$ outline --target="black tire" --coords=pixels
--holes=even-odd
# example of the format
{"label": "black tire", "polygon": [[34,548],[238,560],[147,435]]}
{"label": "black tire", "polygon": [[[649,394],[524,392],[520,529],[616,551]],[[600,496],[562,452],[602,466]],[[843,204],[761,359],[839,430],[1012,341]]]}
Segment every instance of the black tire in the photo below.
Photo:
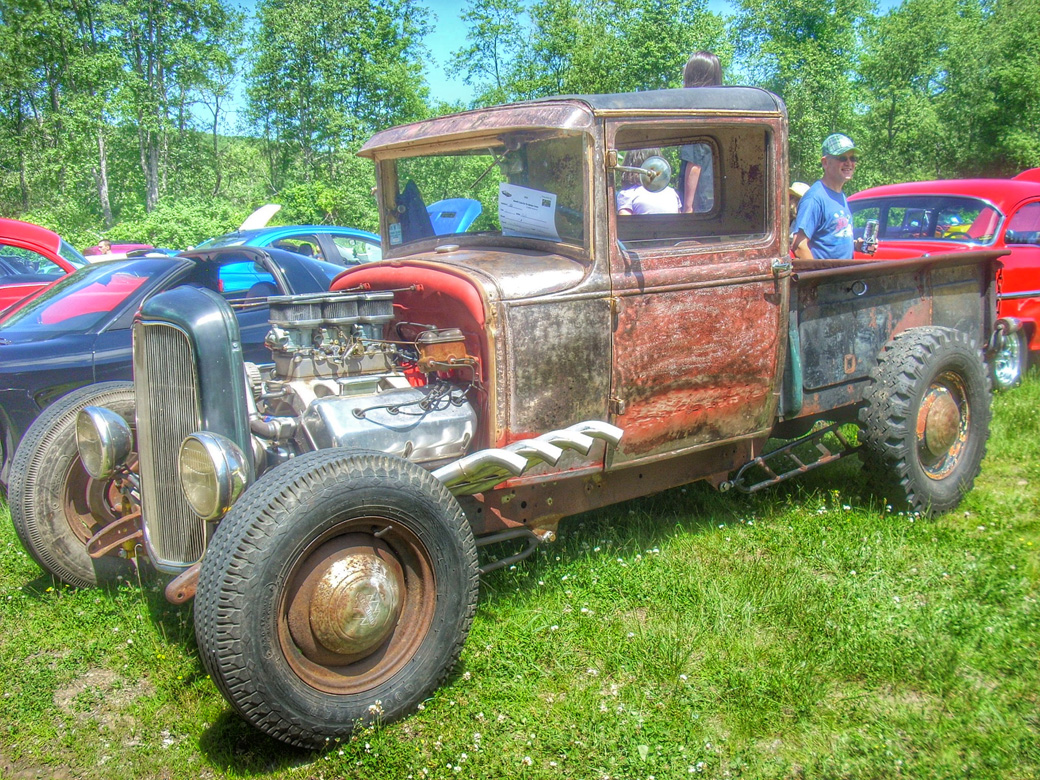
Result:
{"label": "black tire", "polygon": [[76,587],[92,587],[113,582],[133,573],[130,561],[111,555],[94,560],[87,554],[86,543],[95,533],[118,516],[111,485],[92,480],[83,468],[78,455],[75,430],[78,411],[89,405],[106,407],[119,414],[133,425],[135,402],[132,382],[107,382],[81,388],[60,399],[46,409],[29,428],[15,452],[9,479],[9,505],[12,521],[20,541],[44,571],[61,581]]}
{"label": "black tire", "polygon": [[1025,333],[1021,330],[1004,334],[1002,347],[993,356],[991,363],[994,386],[1000,390],[1006,390],[1016,386],[1020,383],[1028,365],[1028,348],[1025,338]]}
{"label": "black tire", "polygon": [[989,431],[991,395],[987,371],[977,344],[963,332],[941,327],[925,327],[909,330],[892,339],[882,350],[872,372],[867,406],[859,413],[864,430],[865,462],[886,491],[885,497],[902,508],[928,515],[946,512],[956,507],[979,473]]}
{"label": "black tire", "polygon": [[[357,725],[390,721],[410,713],[439,686],[457,660],[475,614],[478,585],[477,551],[470,526],[457,501],[429,472],[409,462],[386,455],[324,449],[302,455],[270,471],[247,490],[218,527],[203,559],[195,602],[195,630],[201,659],[224,696],[247,721],[274,738],[311,749],[351,735]],[[366,573],[361,580],[347,578],[337,567]],[[356,629],[353,642],[342,639],[351,627]],[[329,641],[331,627],[343,628]],[[329,628],[320,636],[323,621]]]}

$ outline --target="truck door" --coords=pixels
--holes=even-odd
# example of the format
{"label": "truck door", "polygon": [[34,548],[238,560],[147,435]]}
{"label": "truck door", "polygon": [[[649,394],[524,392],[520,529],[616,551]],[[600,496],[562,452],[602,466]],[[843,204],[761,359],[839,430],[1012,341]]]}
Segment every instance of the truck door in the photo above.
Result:
{"label": "truck door", "polygon": [[[621,445],[614,451],[611,467],[698,449],[730,440],[765,436],[774,423],[785,351],[789,269],[787,257],[786,177],[781,174],[784,157],[776,152],[783,139],[782,125],[735,124],[663,129],[658,125],[620,124],[606,135],[620,158],[639,159],[647,147],[667,159],[673,172],[671,186],[681,191],[685,158],[701,160],[700,178],[711,182],[692,197],[693,213],[638,213],[642,203],[675,203],[667,193],[644,199],[633,189],[632,177],[616,170],[607,174],[613,321],[611,394],[612,422],[626,430]],[[635,214],[617,214],[619,195],[622,203],[635,202]]]}

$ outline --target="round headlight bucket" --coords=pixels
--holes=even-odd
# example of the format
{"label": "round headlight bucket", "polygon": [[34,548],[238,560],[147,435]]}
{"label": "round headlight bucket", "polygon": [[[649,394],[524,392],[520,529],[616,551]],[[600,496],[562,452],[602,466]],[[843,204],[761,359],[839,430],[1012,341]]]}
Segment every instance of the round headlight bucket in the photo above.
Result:
{"label": "round headlight bucket", "polygon": [[121,416],[110,410],[102,407],[87,406],[78,413],[76,425],[77,447],[82,464],[89,475],[95,479],[108,479],[113,475],[118,467],[124,463],[132,450],[133,436],[128,424]]}
{"label": "round headlight bucket", "polygon": [[240,448],[228,438],[211,432],[196,432],[185,438],[180,448],[178,462],[180,484],[186,499],[194,512],[207,521],[219,519],[227,512],[245,488],[248,477],[247,460]]}

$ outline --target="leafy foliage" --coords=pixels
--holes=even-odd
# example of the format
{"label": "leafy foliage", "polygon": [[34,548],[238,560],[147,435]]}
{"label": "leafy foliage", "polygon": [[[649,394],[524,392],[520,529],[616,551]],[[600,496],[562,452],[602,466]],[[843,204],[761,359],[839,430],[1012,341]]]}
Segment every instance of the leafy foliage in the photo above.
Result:
{"label": "leafy foliage", "polygon": [[[377,129],[464,107],[430,103],[424,75],[430,17],[420,0],[260,0],[251,27],[230,0],[181,0],[159,5],[138,0],[10,0],[0,5],[0,213],[45,223],[82,247],[102,236],[186,247],[232,226],[262,202],[282,203],[281,219],[376,228],[371,165],[355,156],[363,141]],[[887,0],[880,11],[872,0],[736,0],[728,19],[710,11],[705,0],[469,0],[459,20],[459,48],[448,54],[451,73],[474,89],[473,107],[565,93],[597,93],[681,86],[681,68],[693,50],[715,50],[724,65],[726,83],[763,85],[783,97],[790,115],[790,178],[811,181],[819,175],[819,142],[832,131],[850,133],[864,157],[852,185],[973,175],[1007,176],[1040,164],[1040,0]],[[236,79],[246,82],[244,126],[231,128],[228,118]]]}

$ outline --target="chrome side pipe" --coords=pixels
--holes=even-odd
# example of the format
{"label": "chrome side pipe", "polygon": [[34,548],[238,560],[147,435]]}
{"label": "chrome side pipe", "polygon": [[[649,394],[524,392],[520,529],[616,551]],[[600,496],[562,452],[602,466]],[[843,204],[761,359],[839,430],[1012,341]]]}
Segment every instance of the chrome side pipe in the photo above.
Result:
{"label": "chrome side pipe", "polygon": [[566,448],[587,456],[598,439],[615,446],[624,434],[622,429],[601,421],[586,421],[533,438],[515,442],[502,448],[491,448],[473,453],[433,471],[433,475],[447,486],[454,496],[463,496],[483,492],[512,477],[520,476],[531,466],[541,463],[556,465]]}

